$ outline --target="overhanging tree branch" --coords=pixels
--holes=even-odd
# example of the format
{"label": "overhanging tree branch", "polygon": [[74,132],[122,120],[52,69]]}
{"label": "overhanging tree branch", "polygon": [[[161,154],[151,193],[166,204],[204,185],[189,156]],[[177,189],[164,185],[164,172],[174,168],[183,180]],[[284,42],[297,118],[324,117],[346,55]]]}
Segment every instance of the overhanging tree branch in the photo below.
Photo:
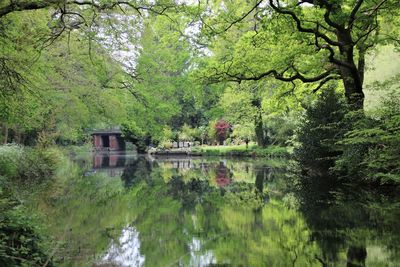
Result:
{"label": "overhanging tree branch", "polygon": [[353,25],[356,18],[356,15],[360,9],[364,1],[365,0],[357,0],[357,1],[349,17],[348,23],[348,27],[351,28]]}
{"label": "overhanging tree branch", "polygon": [[100,11],[104,10],[113,9],[122,5],[128,6],[136,11],[141,15],[141,11],[148,11],[157,14],[163,14],[169,9],[177,7],[171,4],[165,5],[151,4],[147,6],[145,5],[136,5],[134,1],[112,1],[108,3],[101,3],[94,1],[65,0],[47,0],[37,1],[31,0],[29,1],[12,1],[7,5],[0,8],[0,18],[10,13],[18,11],[33,10],[37,10],[47,8],[53,6],[68,6],[72,5],[81,6],[90,6]]}
{"label": "overhanging tree branch", "polygon": [[344,25],[338,23],[333,21],[330,17],[331,14],[334,10],[336,8],[335,5],[326,0],[317,0],[316,2],[320,7],[324,7],[326,8],[326,12],[324,14],[324,19],[327,24],[332,27],[338,30],[344,30]]}
{"label": "overhanging tree branch", "polygon": [[[281,8],[276,5],[275,6],[274,0],[269,0],[270,5],[277,13],[291,16],[293,20],[294,20],[296,24],[297,30],[301,32],[314,34],[316,36],[323,39],[325,41],[329,44],[333,46],[341,46],[341,43],[335,41],[330,38],[325,34],[318,30],[318,28],[307,28],[303,26],[299,17],[293,11],[286,9]],[[278,0],[278,2],[279,4],[279,0]]]}
{"label": "overhanging tree branch", "polygon": [[5,6],[0,8],[0,17],[2,17],[10,13],[17,11],[32,10],[36,10],[45,8],[53,5],[57,5],[63,2],[60,0],[47,0],[45,1],[10,1],[10,3],[9,4]]}
{"label": "overhanging tree branch", "polygon": [[[213,34],[217,34],[215,35],[221,34],[227,31],[231,28],[236,24],[241,22],[242,21],[247,17],[256,9],[260,6],[263,1],[264,0],[257,0],[256,4],[252,6],[252,8],[241,16],[230,22],[228,26],[223,29],[218,31],[209,25],[207,26],[212,30]],[[203,21],[202,21],[203,23],[205,22]]]}
{"label": "overhanging tree branch", "polygon": [[[273,69],[259,74],[247,76],[247,75],[239,73],[233,74],[227,71],[223,72],[219,72],[216,68],[214,78],[209,79],[214,83],[224,81],[229,81],[241,83],[243,81],[257,81],[267,77],[271,76],[278,80],[286,82],[290,82],[298,80],[302,81],[304,83],[312,83],[320,81],[329,77],[333,76],[337,77],[334,71],[334,68],[329,69],[322,73],[318,75],[310,77],[305,76],[301,74],[293,65],[280,72]],[[284,75],[290,70],[295,74],[288,76]]]}

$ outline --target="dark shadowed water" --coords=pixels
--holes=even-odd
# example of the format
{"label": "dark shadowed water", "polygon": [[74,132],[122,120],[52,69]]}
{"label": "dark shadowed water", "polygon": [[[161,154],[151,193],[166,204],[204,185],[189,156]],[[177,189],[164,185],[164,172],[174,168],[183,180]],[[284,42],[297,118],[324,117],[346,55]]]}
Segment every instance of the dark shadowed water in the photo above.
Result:
{"label": "dark shadowed water", "polygon": [[67,182],[69,189],[46,198],[45,211],[52,234],[59,242],[55,254],[63,266],[400,266],[400,202],[394,196],[350,187],[334,187],[322,178],[300,182],[289,174],[286,168],[289,162],[269,160],[208,158],[152,158],[118,154],[93,154],[76,157],[69,168],[79,176]]}

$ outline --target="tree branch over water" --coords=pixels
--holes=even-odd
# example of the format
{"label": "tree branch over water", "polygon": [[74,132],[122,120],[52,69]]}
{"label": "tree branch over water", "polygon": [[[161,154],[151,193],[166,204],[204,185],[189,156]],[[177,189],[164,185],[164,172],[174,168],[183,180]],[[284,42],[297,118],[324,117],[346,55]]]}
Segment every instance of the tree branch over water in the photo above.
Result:
{"label": "tree branch over water", "polygon": [[10,13],[20,11],[37,10],[51,7],[64,6],[91,6],[99,11],[103,10],[109,10],[113,9],[117,7],[126,6],[131,8],[141,14],[141,11],[148,11],[157,14],[163,14],[169,9],[175,8],[177,6],[172,4],[164,5],[155,4],[145,5],[138,5],[136,1],[112,1],[108,3],[101,4],[94,1],[64,0],[44,0],[42,1],[12,1],[7,5],[0,8],[0,18]]}

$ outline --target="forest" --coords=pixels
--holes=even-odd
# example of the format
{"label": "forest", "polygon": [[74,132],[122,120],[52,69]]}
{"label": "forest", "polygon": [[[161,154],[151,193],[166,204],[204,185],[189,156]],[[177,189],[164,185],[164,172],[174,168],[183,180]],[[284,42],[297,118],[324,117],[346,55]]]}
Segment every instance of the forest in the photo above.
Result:
{"label": "forest", "polygon": [[[96,0],[0,0],[0,266],[213,266],[220,264],[235,266],[346,266],[394,266],[400,259],[400,238],[394,229],[400,213],[398,195],[400,180],[400,4],[396,0]],[[124,162],[123,172],[118,182],[97,170],[96,154],[93,150],[92,132],[99,129],[118,129],[129,144],[126,151],[134,151],[136,161],[118,156],[118,162]],[[104,252],[119,243],[117,229],[142,238],[135,262],[109,260]],[[164,159],[162,155],[183,152],[190,162]],[[157,246],[153,236],[158,236],[171,256],[147,246]],[[228,251],[241,250],[242,242],[247,256],[240,259]],[[199,256],[191,250],[197,241],[205,251]],[[112,167],[112,153],[98,158]],[[94,234],[87,221],[104,230]],[[149,226],[164,218],[166,227]],[[273,248],[269,254],[262,254],[259,248]],[[108,206],[114,210],[102,220]],[[228,240],[220,238],[220,232],[227,233]],[[176,148],[179,143],[189,144],[183,149]],[[252,235],[240,233],[241,226]],[[88,238],[83,241],[78,238],[86,234]]]}

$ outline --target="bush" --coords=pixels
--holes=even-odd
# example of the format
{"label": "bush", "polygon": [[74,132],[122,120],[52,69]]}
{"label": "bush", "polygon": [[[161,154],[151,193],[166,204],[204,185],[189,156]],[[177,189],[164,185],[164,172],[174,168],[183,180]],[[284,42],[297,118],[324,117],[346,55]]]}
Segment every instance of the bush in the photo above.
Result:
{"label": "bush", "polygon": [[24,180],[42,181],[46,179],[51,178],[54,174],[58,166],[61,156],[57,150],[51,149],[38,149],[26,148],[21,160],[18,166],[18,177]]}
{"label": "bush", "polygon": [[348,109],[344,101],[333,89],[329,89],[322,92],[315,103],[307,109],[298,131],[298,141],[300,145],[295,150],[295,157],[303,173],[307,176],[325,176],[330,174],[330,168],[334,166],[335,161],[342,153],[341,147],[335,144],[342,139],[347,127],[344,119]]}
{"label": "bush", "polygon": [[0,175],[7,177],[15,177],[17,174],[18,170],[18,166],[23,156],[23,149],[21,146],[10,144],[12,145],[8,145],[0,146]]}
{"label": "bush", "polygon": [[[44,235],[40,227],[41,223],[31,211],[26,209],[22,204],[15,196],[18,189],[14,183],[16,179],[31,182],[43,181],[52,177],[62,156],[58,150],[54,149],[40,149],[26,148],[15,145],[8,145],[4,146],[0,146],[0,266],[43,266],[49,257],[47,253],[48,249],[45,240],[49,240]],[[46,266],[52,266],[51,261]]]}
{"label": "bush", "polygon": [[[47,250],[45,239],[40,229],[38,219],[25,209],[9,196],[5,193],[3,189],[0,189],[0,266],[43,266],[49,257],[46,252]],[[47,266],[52,266],[51,260]]]}
{"label": "bush", "polygon": [[165,140],[167,141],[162,141],[158,144],[158,148],[165,149],[172,149],[173,145],[171,141],[169,141]]}
{"label": "bush", "polygon": [[344,147],[344,153],[336,163],[335,169],[344,175],[350,178],[368,179],[370,181],[382,183],[396,184],[400,184],[400,109],[398,103],[400,103],[400,94],[395,95],[391,95],[389,99],[385,100],[381,109],[375,113],[379,117],[373,118],[356,114],[351,114],[350,118],[356,122],[353,126],[352,130],[345,134],[345,138],[339,144]]}
{"label": "bush", "polygon": [[16,145],[6,145],[4,146],[0,146],[0,175],[10,179],[16,178],[28,181],[42,181],[53,176],[54,173],[58,166],[61,157],[62,157],[59,151],[55,149],[42,149],[26,148]]}

